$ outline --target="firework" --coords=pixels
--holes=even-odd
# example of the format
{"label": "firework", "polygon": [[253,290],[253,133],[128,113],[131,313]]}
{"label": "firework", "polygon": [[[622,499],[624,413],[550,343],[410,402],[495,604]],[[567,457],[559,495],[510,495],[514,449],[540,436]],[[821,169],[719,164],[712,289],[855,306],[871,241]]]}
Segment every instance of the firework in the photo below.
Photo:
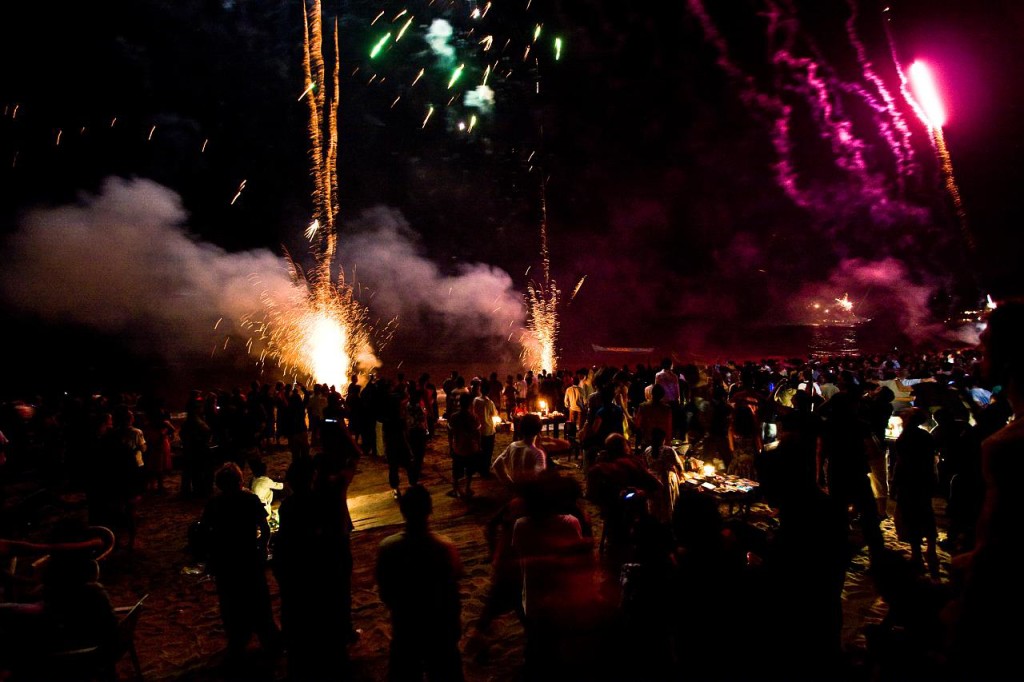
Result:
{"label": "firework", "polygon": [[931,132],[946,190],[953,204],[955,214],[966,244],[972,252],[975,248],[953,169],[951,158],[945,142],[942,127],[946,121],[946,113],[930,70],[922,61],[915,61],[908,70],[914,97],[907,97],[915,111]]}
{"label": "firework", "polygon": [[541,229],[541,261],[543,273],[543,282],[530,281],[527,288],[527,355],[538,355],[533,361],[539,363],[538,369],[545,369],[553,373],[557,368],[556,344],[558,329],[557,309],[560,292],[555,281],[551,277],[547,233],[546,183],[542,181],[541,190],[541,206],[542,210]]}
{"label": "firework", "polygon": [[[324,62],[320,0],[313,0],[311,9],[305,6],[304,63],[311,147],[312,173],[314,181],[314,219],[304,233],[311,242],[316,267],[305,273],[289,255],[288,259],[293,286],[282,301],[264,293],[264,316],[262,320],[247,320],[250,328],[257,330],[266,347],[261,360],[268,355],[275,358],[286,374],[306,374],[315,381],[340,388],[346,385],[356,363],[372,357],[366,309],[357,301],[339,266],[336,282],[331,270],[337,255],[336,219],[338,215],[337,126],[339,87],[339,60],[337,24],[333,30],[334,65],[329,100],[327,84],[328,72]],[[378,52],[389,38],[389,33],[374,48]]]}
{"label": "firework", "polygon": [[836,304],[844,311],[850,313],[852,312],[854,303],[849,299],[848,294],[844,294],[844,295],[840,300],[839,298],[835,299]]}

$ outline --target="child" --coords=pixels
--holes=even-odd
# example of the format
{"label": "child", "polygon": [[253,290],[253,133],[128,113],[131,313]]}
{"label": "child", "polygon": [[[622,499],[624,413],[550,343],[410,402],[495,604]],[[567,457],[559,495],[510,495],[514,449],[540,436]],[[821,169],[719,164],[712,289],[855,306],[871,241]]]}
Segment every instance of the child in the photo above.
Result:
{"label": "child", "polygon": [[284,486],[283,483],[275,481],[266,475],[266,464],[260,459],[254,459],[249,463],[253,474],[253,478],[250,488],[257,496],[263,504],[267,512],[268,519],[275,519],[272,505],[274,494],[273,490],[282,490]]}

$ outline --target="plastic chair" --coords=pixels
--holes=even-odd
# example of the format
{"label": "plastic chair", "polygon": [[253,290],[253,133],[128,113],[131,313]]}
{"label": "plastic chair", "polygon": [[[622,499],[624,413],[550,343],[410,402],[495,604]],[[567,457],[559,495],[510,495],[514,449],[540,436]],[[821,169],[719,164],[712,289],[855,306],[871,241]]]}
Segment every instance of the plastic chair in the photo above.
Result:
{"label": "plastic chair", "polygon": [[115,664],[126,653],[130,655],[131,660],[136,679],[141,681],[143,676],[135,644],[135,631],[144,601],[148,598],[148,593],[139,599],[134,605],[114,608],[114,613],[119,616],[118,629],[119,637],[118,648],[113,655]]}

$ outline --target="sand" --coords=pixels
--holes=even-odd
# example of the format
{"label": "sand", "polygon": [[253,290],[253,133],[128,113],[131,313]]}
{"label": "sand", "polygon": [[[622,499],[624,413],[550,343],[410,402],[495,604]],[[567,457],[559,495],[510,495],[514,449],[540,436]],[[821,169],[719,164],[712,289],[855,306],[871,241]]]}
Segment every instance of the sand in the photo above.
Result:
{"label": "sand", "polygon": [[[102,562],[102,580],[116,605],[127,605],[148,594],[135,639],[144,676],[148,680],[225,680],[222,664],[225,643],[213,581],[186,551],[188,524],[199,517],[204,501],[179,497],[177,473],[168,478],[169,491],[164,495],[149,494],[140,506],[141,522],[135,551],[117,550]],[[365,457],[350,489],[350,506],[356,529],[352,537],[354,561],[353,590],[353,621],[362,636],[349,648],[356,680],[385,680],[389,637],[388,613],[377,595],[372,573],[379,541],[400,529],[402,520],[387,483],[387,468],[381,459]],[[468,631],[481,611],[491,575],[483,526],[505,497],[497,481],[474,481],[476,496],[468,502],[447,496],[451,483],[446,441],[443,434],[432,442],[424,467],[423,483],[432,491],[434,504],[433,529],[451,539],[458,547],[466,571],[462,584],[464,629]],[[471,682],[514,680],[518,677],[523,655],[523,630],[514,615],[508,614],[495,621],[485,646],[471,645],[467,636],[463,640],[465,677]],[[845,585],[843,642],[849,658],[856,665],[864,662],[864,625],[881,620],[887,610],[868,577],[866,551],[855,558]],[[259,657],[254,640],[251,667],[243,676],[261,679],[286,679],[285,659],[268,662]],[[281,481],[291,457],[285,446],[274,446],[265,457],[270,477]],[[68,508],[60,512],[84,514],[84,496],[74,492],[61,495]],[[770,510],[760,504],[752,510],[752,521],[771,524]],[[888,545],[906,551],[906,546],[897,544],[891,520],[883,523]],[[127,657],[118,664],[121,678],[129,680],[133,674]],[[280,606],[276,583],[268,570],[275,612]],[[499,433],[497,447],[500,452],[511,436]],[[595,535],[600,533],[596,510],[587,506],[595,521]],[[582,479],[580,470],[571,465],[565,471]],[[41,522],[34,532],[42,534],[47,523]],[[942,553],[943,572],[950,557]],[[18,490],[7,501],[15,501]]]}

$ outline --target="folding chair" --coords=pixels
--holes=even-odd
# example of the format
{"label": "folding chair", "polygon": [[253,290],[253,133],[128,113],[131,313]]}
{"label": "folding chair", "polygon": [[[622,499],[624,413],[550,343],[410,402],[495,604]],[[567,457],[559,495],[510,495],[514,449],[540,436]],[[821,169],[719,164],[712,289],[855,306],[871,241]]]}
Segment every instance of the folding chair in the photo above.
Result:
{"label": "folding chair", "polygon": [[114,608],[114,613],[119,616],[118,628],[119,638],[118,647],[113,658],[115,663],[127,652],[130,656],[136,679],[141,681],[143,677],[134,639],[136,627],[142,608],[143,603],[148,597],[148,593],[139,599],[134,605]]}

